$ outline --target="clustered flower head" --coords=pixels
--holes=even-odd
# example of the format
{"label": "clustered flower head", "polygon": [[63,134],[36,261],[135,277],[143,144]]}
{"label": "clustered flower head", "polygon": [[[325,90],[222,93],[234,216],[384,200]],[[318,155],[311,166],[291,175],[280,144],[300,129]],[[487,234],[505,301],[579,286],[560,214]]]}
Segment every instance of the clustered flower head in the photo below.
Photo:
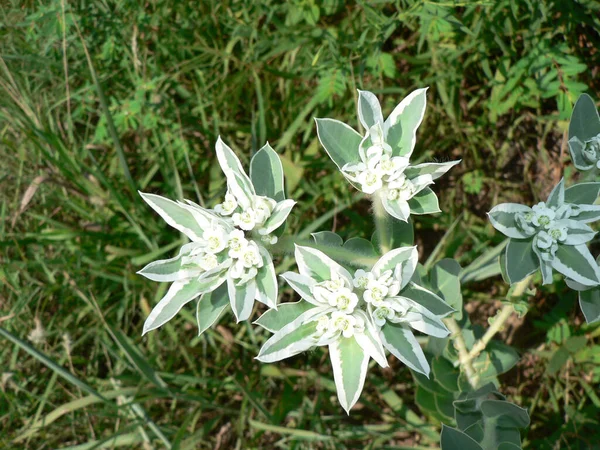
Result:
{"label": "clustered flower head", "polygon": [[363,192],[378,197],[388,214],[400,220],[407,221],[410,214],[425,214],[439,212],[437,198],[429,186],[459,161],[443,163],[428,163],[411,166],[409,160],[415,146],[416,132],[423,118],[426,104],[425,94],[427,89],[417,89],[402,101],[384,122],[380,104],[376,96],[370,92],[359,90],[358,111],[359,120],[367,132],[362,137],[349,126],[331,119],[317,119],[317,129],[321,143],[346,178]]}
{"label": "clustered flower head", "polygon": [[[532,207],[520,204],[506,203],[498,205],[488,213],[489,219],[495,228],[510,238],[505,254],[504,262],[510,282],[515,282],[541,268],[544,284],[552,283],[552,272],[553,268],[567,277],[585,286],[596,286],[600,281],[600,272],[585,244],[593,238],[595,233],[588,223],[600,219],[600,205],[570,203],[569,198],[576,192],[564,189],[564,179],[552,191],[546,202],[540,202]],[[525,264],[524,262],[537,260],[537,264]]]}
{"label": "clustered flower head", "polygon": [[[440,318],[453,311],[440,297],[411,281],[417,264],[417,247],[398,248],[387,253],[368,271],[359,268],[352,275],[347,269],[314,248],[297,246],[295,255],[299,273],[287,272],[281,276],[303,298],[301,302],[280,305],[279,311],[268,311],[256,323],[274,332],[273,336],[264,344],[257,358],[264,362],[272,362],[287,358],[316,346],[328,346],[340,402],[347,412],[359,398],[366,375],[369,358],[375,359],[381,367],[387,367],[385,348],[411,368],[428,376],[429,365],[414,335],[413,329],[437,337],[445,337],[449,333]],[[419,302],[427,298],[427,306]],[[355,380],[350,383],[342,381],[348,379]]]}
{"label": "clustered flower head", "polygon": [[[176,258],[152,262],[137,273],[153,280],[174,282],[168,292],[152,311],[144,326],[144,333],[159,327],[168,321],[187,303],[201,295],[213,292],[226,282],[228,291],[220,293],[227,296],[238,322],[249,318],[255,298],[270,307],[277,307],[277,286],[275,273],[271,257],[264,245],[277,243],[277,236],[273,233],[283,224],[295,203],[293,200],[275,199],[265,195],[257,195],[253,182],[244,171],[238,158],[228,146],[219,138],[216,145],[218,161],[226,177],[228,188],[224,201],[211,209],[203,208],[190,201],[175,202],[153,194],[140,193],[142,197],[167,223],[185,234],[192,242],[183,246]],[[270,168],[273,177],[282,179],[282,167]],[[272,160],[280,161],[268,144],[258,152],[271,152]],[[273,186],[272,180],[263,180],[266,186]],[[282,197],[282,192],[271,195]]]}

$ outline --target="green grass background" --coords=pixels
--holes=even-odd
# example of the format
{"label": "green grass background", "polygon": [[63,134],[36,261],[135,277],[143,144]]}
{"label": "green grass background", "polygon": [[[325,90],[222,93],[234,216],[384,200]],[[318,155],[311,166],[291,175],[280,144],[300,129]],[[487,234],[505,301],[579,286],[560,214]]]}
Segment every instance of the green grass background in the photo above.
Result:
{"label": "green grass background", "polygon": [[[372,368],[359,404],[348,418],[337,404],[327,353],[320,350],[271,366],[253,360],[267,333],[226,316],[217,327],[197,338],[193,308],[187,308],[165,327],[140,338],[143,320],[167,288],[134,274],[148,261],[171,256],[184,239],[144,205],[135,190],[151,191],[172,198],[189,198],[209,207],[220,201],[226,187],[213,150],[219,133],[247,165],[252,154],[268,140],[283,158],[288,195],[299,202],[287,224],[290,234],[332,229],[345,237],[369,237],[374,230],[368,207],[341,177],[318,143],[312,117],[335,117],[356,127],[356,88],[375,91],[387,113],[413,88],[429,86],[428,107],[414,156],[417,161],[464,160],[436,185],[443,213],[416,219],[416,234],[423,262],[436,248],[435,258],[453,256],[464,266],[502,241],[485,220],[485,212],[501,201],[533,202],[543,198],[563,174],[573,179],[564,135],[573,103],[581,92],[600,93],[600,5],[594,1],[537,0],[348,2],[333,0],[256,1],[182,0],[3,0],[0,7],[0,449],[174,448],[179,449],[437,448],[440,423],[414,401],[414,381],[406,368],[396,362],[388,369]],[[559,283],[533,296],[527,316],[509,324],[502,336],[523,354],[519,365],[501,378],[501,391],[532,414],[532,427],[524,433],[526,449],[599,449],[600,328],[586,326],[573,296]],[[472,321],[482,324],[498,307],[507,287],[498,276],[463,287]],[[290,290],[282,286],[281,302],[293,299]],[[277,262],[280,271],[294,264],[285,257]]]}

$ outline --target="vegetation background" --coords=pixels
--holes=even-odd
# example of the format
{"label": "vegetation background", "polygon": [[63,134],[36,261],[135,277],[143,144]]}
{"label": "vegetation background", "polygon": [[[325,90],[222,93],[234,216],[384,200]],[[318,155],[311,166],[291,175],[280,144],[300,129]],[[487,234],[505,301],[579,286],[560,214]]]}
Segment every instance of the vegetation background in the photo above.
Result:
{"label": "vegetation background", "polygon": [[[492,254],[503,240],[486,221],[485,211],[504,200],[531,203],[542,200],[561,176],[574,177],[564,137],[573,102],[583,92],[600,93],[600,4],[592,0],[394,1],[294,0],[290,1],[196,0],[1,0],[0,19],[0,449],[100,449],[104,448],[249,449],[437,448],[440,419],[451,424],[453,420],[420,404],[410,372],[396,361],[390,368],[372,370],[359,404],[348,418],[337,404],[328,357],[320,350],[272,366],[253,360],[266,333],[246,323],[236,325],[230,316],[198,339],[192,307],[158,331],[140,338],[143,320],[167,288],[134,274],[148,261],[171,256],[184,241],[141,201],[137,189],[214,205],[226,189],[213,150],[219,133],[246,161],[267,139],[284,158],[288,195],[299,202],[289,221],[288,233],[334,230],[345,237],[368,236],[374,231],[366,202],[353,193],[319,145],[312,117],[334,117],[356,126],[356,88],[363,88],[379,94],[386,113],[415,87],[429,86],[427,116],[417,135],[416,160],[464,160],[436,185],[444,213],[416,219],[416,239],[423,258],[456,257],[463,267],[482,254]],[[532,414],[532,426],[523,433],[526,449],[599,449],[600,326],[586,326],[574,296],[560,283],[536,293],[525,317],[512,321],[501,336],[521,353],[519,364],[501,378],[501,391]],[[474,322],[483,325],[498,307],[507,287],[498,275],[463,287],[466,308]],[[292,268],[291,258],[280,259],[279,269]],[[283,287],[281,301],[291,300],[291,292]]]}

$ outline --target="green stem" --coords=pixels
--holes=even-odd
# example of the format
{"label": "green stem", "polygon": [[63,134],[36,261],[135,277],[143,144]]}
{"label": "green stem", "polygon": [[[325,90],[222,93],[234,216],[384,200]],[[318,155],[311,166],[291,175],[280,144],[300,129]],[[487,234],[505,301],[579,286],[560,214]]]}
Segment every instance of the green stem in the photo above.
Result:
{"label": "green stem", "polygon": [[[506,322],[512,315],[514,308],[512,304],[508,304],[503,306],[491,325],[486,331],[482,338],[477,341],[470,350],[468,350],[460,327],[454,318],[444,318],[444,322],[450,331],[451,336],[459,355],[459,363],[462,369],[465,373],[471,386],[475,389],[479,388],[480,374],[474,369],[473,362],[486,347],[491,340],[502,328]],[[510,297],[519,297],[524,294],[533,276],[534,275],[530,275],[517,283]]]}
{"label": "green stem", "polygon": [[374,256],[369,256],[349,250],[343,247],[336,247],[316,244],[312,239],[303,239],[293,236],[287,236],[282,238],[274,245],[269,248],[272,254],[293,254],[295,250],[296,245],[309,247],[317,249],[336,261],[342,263],[355,267],[362,268],[371,268],[377,262],[378,258]]}
{"label": "green stem", "polygon": [[390,219],[388,213],[384,210],[383,204],[379,195],[375,194],[372,197],[373,209],[376,229],[380,250],[383,255],[391,250],[391,240],[389,222]]}

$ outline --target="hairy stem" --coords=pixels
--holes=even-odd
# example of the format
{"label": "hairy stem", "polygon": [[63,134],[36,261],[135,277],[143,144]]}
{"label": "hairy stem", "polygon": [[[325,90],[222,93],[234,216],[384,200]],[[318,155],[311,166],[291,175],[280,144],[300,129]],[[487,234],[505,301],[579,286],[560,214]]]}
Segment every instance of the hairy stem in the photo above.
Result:
{"label": "hairy stem", "polygon": [[294,236],[287,236],[280,239],[278,243],[269,248],[272,254],[293,254],[296,245],[304,246],[314,248],[324,253],[328,256],[340,263],[344,263],[353,267],[364,268],[371,268],[377,261],[378,257],[370,256],[352,251],[342,247],[337,247],[317,244],[311,239],[300,239]]}
{"label": "hairy stem", "polygon": [[[494,336],[501,330],[505,323],[512,314],[514,310],[512,303],[503,306],[499,313],[496,316],[493,322],[480,339],[468,350],[460,327],[454,318],[447,318],[443,320],[451,333],[451,337],[459,354],[459,363],[462,369],[465,373],[471,386],[475,389],[479,388],[480,376],[474,368],[473,361],[483,351]],[[513,297],[520,297],[526,290],[532,277],[532,274],[517,283],[511,295]]]}
{"label": "hairy stem", "polygon": [[381,253],[384,254],[391,250],[390,240],[391,242],[389,222],[390,218],[383,206],[381,198],[376,193],[372,197],[373,209],[377,236]]}

